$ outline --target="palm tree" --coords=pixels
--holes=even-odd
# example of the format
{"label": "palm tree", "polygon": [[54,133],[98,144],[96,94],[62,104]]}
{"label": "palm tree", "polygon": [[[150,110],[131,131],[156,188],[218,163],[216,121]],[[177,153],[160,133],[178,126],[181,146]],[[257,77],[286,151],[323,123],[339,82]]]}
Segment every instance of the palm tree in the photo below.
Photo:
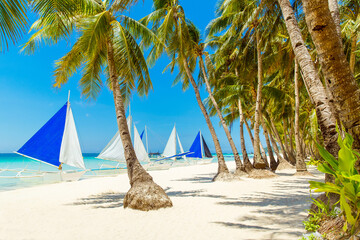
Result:
{"label": "palm tree", "polygon": [[218,172],[214,179],[217,180],[227,179],[230,177],[229,172],[224,159],[219,141],[206,109],[201,99],[199,89],[195,80],[192,75],[196,65],[196,60],[197,56],[193,54],[194,52],[194,47],[198,37],[196,31],[190,31],[189,27],[194,26],[186,19],[184,11],[178,0],[154,0],[154,11],[142,20],[145,25],[152,24],[153,28],[160,40],[166,44],[166,48],[162,46],[153,48],[150,57],[151,61],[161,54],[160,53],[166,49],[168,55],[171,59],[169,66],[173,72],[175,65],[177,65],[179,69],[179,73],[174,82],[176,83],[181,80],[183,81],[183,88],[186,89],[190,83],[195,92],[197,102],[204,116],[214,142],[218,160]]}
{"label": "palm tree", "polygon": [[[127,124],[124,105],[126,96],[136,87],[140,95],[147,94],[152,87],[145,59],[135,37],[141,37],[145,45],[156,40],[156,36],[147,28],[135,20],[121,14],[132,1],[115,0],[111,2],[92,0],[76,1],[66,7],[66,11],[62,11],[61,0],[58,5],[50,3],[44,7],[41,0],[33,8],[42,8],[39,12],[40,18],[34,24],[32,28],[37,30],[24,47],[27,52],[33,52],[39,40],[45,40],[49,43],[56,43],[59,39],[70,36],[72,30],[77,30],[79,35],[71,49],[66,55],[56,62],[55,79],[54,86],[59,87],[66,83],[76,70],[82,68],[83,72],[80,82],[82,93],[86,98],[96,98],[104,84],[100,77],[101,72],[105,67],[108,78],[106,83],[113,93],[117,122],[126,160],[129,179],[131,187],[124,199],[124,207],[147,211],[172,206],[172,202],[161,187],[155,183],[150,175],[146,172],[137,159],[131,140]],[[60,23],[63,28],[56,28]],[[53,11],[43,11],[44,9],[49,10]]]}
{"label": "palm tree", "polygon": [[321,81],[317,71],[303,39],[292,7],[289,0],[278,0],[288,32],[294,53],[304,76],[304,82],[315,105],[318,122],[323,135],[324,143],[327,150],[332,154],[336,156],[339,149],[337,142],[337,133],[335,128],[336,124],[336,120],[331,108],[325,89]]}
{"label": "palm tree", "polygon": [[197,51],[195,51],[198,55],[199,56],[199,60],[200,70],[206,86],[206,89],[209,95],[209,97],[216,111],[224,130],[230,144],[234,157],[234,158],[236,165],[236,169],[235,174],[240,174],[240,175],[245,171],[244,164],[242,163],[238,152],[228,127],[219,107],[217,102],[214,97],[212,92],[210,82],[208,78],[208,74],[207,74],[205,65],[203,61],[203,55],[207,56],[207,60],[208,64],[206,65],[212,65],[209,57],[207,52],[204,52],[204,44],[197,43],[197,47],[198,45]]}
{"label": "palm tree", "polygon": [[299,121],[300,105],[299,86],[298,65],[296,61],[295,62],[294,77],[295,87],[294,85],[295,93],[295,134],[296,154],[296,170],[298,173],[301,172],[306,172],[307,170],[303,154],[302,155],[301,147],[300,136]]}
{"label": "palm tree", "polygon": [[354,149],[360,149],[360,89],[351,71],[349,63],[346,61],[346,57],[344,53],[340,36],[337,33],[337,27],[331,14],[329,8],[327,1],[315,0],[303,0],[303,7],[308,28],[316,48],[324,76],[335,100],[334,102],[339,114],[339,117],[345,128],[354,138]]}
{"label": "palm tree", "polygon": [[26,15],[27,7],[27,0],[2,0],[0,3],[0,51],[3,51],[7,49],[9,45],[9,41],[13,43],[13,44],[17,42],[25,31],[28,25],[28,19]]}

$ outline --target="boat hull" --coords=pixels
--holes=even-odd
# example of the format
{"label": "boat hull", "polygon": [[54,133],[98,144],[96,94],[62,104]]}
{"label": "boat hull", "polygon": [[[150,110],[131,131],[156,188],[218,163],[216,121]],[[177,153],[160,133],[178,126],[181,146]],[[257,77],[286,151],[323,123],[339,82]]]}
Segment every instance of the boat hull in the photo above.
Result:
{"label": "boat hull", "polygon": [[144,170],[150,171],[163,170],[167,170],[171,167],[171,163],[165,162],[152,162],[148,163],[142,166],[146,169]]}
{"label": "boat hull", "polygon": [[192,163],[196,165],[200,165],[211,164],[213,160],[213,158],[192,158],[190,159]]}

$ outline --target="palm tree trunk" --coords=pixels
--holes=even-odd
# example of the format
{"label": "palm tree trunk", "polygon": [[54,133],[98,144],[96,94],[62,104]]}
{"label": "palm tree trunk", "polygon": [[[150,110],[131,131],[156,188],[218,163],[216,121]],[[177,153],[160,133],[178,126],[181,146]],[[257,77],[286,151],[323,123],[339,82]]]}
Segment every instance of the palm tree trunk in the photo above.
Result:
{"label": "palm tree trunk", "polygon": [[116,114],[120,137],[123,145],[125,157],[126,158],[127,170],[131,187],[124,199],[124,207],[146,211],[160,209],[158,208],[172,207],[172,202],[163,189],[153,181],[152,177],[148,174],[138,161],[132,144],[127,124],[123,99],[121,93],[115,66],[114,53],[113,46],[111,40],[107,40],[107,48],[109,73],[112,86]]}
{"label": "palm tree trunk", "polygon": [[236,169],[235,173],[240,173],[244,171],[244,166],[241,161],[238,151],[233,140],[230,132],[224,118],[223,117],[219,107],[212,93],[211,88],[205,69],[202,56],[200,56],[199,60],[200,68],[202,72],[205,82],[207,91],[212,102],[214,107],[215,108],[224,130],[230,145],[234,156],[234,158],[236,165]]}
{"label": "palm tree trunk", "polygon": [[283,143],[280,137],[280,135],[275,125],[271,119],[270,120],[270,124],[274,134],[275,134],[275,138],[276,137],[279,144],[281,150],[283,154],[283,158],[288,162],[290,163],[290,161],[286,151]]}
{"label": "palm tree trunk", "polygon": [[260,36],[259,29],[256,29],[256,38],[257,48],[258,70],[258,81],[257,94],[256,105],[255,114],[254,135],[254,168],[257,169],[265,169],[266,165],[264,161],[261,157],[260,149],[259,145],[260,139],[259,133],[260,121],[260,117],[262,92],[263,76],[262,62],[262,58],[260,46]]}
{"label": "palm tree trunk", "polygon": [[[253,135],[251,131],[251,129],[247,121],[245,120],[244,122],[248,132],[250,138],[253,146],[253,150],[254,148],[254,139]],[[259,145],[261,153],[262,154],[264,155],[261,155],[261,157],[265,162],[264,158],[265,160],[266,155],[265,151],[261,143],[261,141],[259,141]]]}
{"label": "palm tree trunk", "polygon": [[294,165],[296,164],[296,160],[292,152],[291,151],[290,146],[291,142],[291,138],[289,144],[287,130],[288,130],[287,121],[287,119],[284,119],[283,122],[284,141],[285,149],[287,153],[287,155],[289,158],[291,164]]}
{"label": "palm tree trunk", "polygon": [[276,162],[277,166],[280,162],[281,161],[286,161],[281,155],[278,147],[276,142],[273,137],[271,132],[269,132],[269,137],[275,153],[277,157],[277,164]]}
{"label": "palm tree trunk", "polygon": [[241,149],[243,158],[244,168],[245,166],[245,171],[249,173],[253,168],[253,167],[249,159],[246,149],[244,134],[244,128],[243,130],[244,120],[244,115],[243,113],[241,100],[239,97],[238,101],[238,105],[240,121],[240,133]]}
{"label": "palm tree trunk", "polygon": [[270,142],[268,133],[268,129],[264,120],[264,118],[265,117],[261,116],[261,120],[264,134],[266,142],[268,153],[270,160],[270,167],[272,171],[275,171],[277,166],[277,164],[273,154],[272,147]]}
{"label": "palm tree trunk", "polygon": [[295,53],[296,59],[300,66],[310,95],[314,102],[318,119],[319,126],[322,132],[324,141],[325,147],[330,153],[336,156],[339,149],[337,142],[336,120],[330,106],[326,93],[313,62],[304,42],[291,5],[289,0],[278,0],[285,20],[286,25],[290,38],[294,53]]}
{"label": "palm tree trunk", "polygon": [[341,34],[340,17],[340,13],[338,4],[338,0],[328,0],[328,3],[331,14],[333,19],[336,26],[336,31],[339,37],[340,38],[341,38]]}
{"label": "palm tree trunk", "polygon": [[334,97],[335,106],[339,109],[339,117],[347,131],[351,134],[354,139],[354,149],[360,149],[360,90],[350,69],[350,66],[346,59],[342,46],[341,38],[337,37],[336,25],[331,15],[327,1],[319,0],[303,0],[303,7],[308,28],[317,51],[324,76],[328,83],[331,91]]}
{"label": "palm tree trunk", "polygon": [[350,62],[350,69],[353,75],[355,73],[355,69],[356,57],[355,51],[357,50],[357,33],[356,31],[352,34],[351,41],[351,45]]}
{"label": "palm tree trunk", "polygon": [[299,88],[298,65],[295,59],[295,70],[294,77],[295,87],[294,85],[295,91],[295,124],[294,122],[295,128],[295,135],[296,155],[296,171],[298,172],[302,172],[307,171],[307,170],[303,154],[302,153],[300,137],[299,117],[300,109],[300,103]]}
{"label": "palm tree trunk", "polygon": [[222,152],[221,147],[214,128],[211,122],[210,118],[202,101],[201,98],[199,90],[193,77],[190,69],[186,60],[187,59],[183,59],[183,62],[184,68],[189,79],[192,85],[195,92],[197,102],[203,114],[213,139],[216,151],[218,160],[218,172],[216,176],[215,176],[213,180],[221,179],[221,177],[226,175],[230,173],[226,165],[224,157]]}

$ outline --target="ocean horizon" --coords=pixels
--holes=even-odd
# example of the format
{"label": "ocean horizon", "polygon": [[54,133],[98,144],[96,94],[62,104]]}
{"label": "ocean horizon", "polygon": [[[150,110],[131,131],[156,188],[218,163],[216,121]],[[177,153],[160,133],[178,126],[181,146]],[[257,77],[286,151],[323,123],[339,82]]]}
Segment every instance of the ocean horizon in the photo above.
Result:
{"label": "ocean horizon", "polygon": [[[30,173],[22,172],[24,169],[30,171],[31,174],[44,172],[45,171],[57,171],[57,168],[49,165],[45,163],[25,157],[15,153],[0,153],[0,191],[5,191],[28,187],[45,184],[50,184],[43,181],[42,178],[16,178],[16,176],[20,171],[22,176]],[[112,166],[114,167],[119,163],[111,161],[108,161],[96,158],[98,155],[98,153],[83,153],[84,161],[86,169],[98,169],[104,166]],[[232,153],[224,153],[225,161],[233,161],[234,158]],[[83,179],[89,178],[93,176],[90,171],[89,171],[84,174]],[[64,164],[63,170],[75,170],[77,169]],[[215,153],[212,153],[214,158],[212,162],[215,163],[217,162],[217,158]],[[125,163],[121,163],[118,167],[125,167]],[[249,153],[249,157],[253,156]]]}

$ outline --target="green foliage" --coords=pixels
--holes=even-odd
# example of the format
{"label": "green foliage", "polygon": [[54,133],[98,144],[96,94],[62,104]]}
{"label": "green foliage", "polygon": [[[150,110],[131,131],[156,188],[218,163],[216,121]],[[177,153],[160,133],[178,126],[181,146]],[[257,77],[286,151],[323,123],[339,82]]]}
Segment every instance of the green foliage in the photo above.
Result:
{"label": "green foliage", "polygon": [[[104,81],[100,78],[104,71],[107,78],[105,83],[112,90],[112,85],[109,79],[109,72],[107,55],[110,48],[114,55],[115,65],[114,72],[119,81],[123,98],[128,102],[134,89],[140,96],[145,95],[152,89],[152,85],[145,58],[141,46],[149,46],[158,41],[157,36],[143,24],[121,13],[128,7],[136,2],[136,0],[96,1],[80,0],[57,0],[34,1],[31,8],[39,15],[39,19],[31,27],[33,34],[23,48],[24,53],[32,54],[41,44],[54,45],[60,40],[69,40],[71,35],[76,31],[77,35],[70,51],[56,62],[54,87],[60,87],[68,82],[69,78],[79,70],[83,71],[80,81],[80,86],[82,90],[82,95],[87,98],[96,99],[104,85]],[[141,38],[141,44],[137,42]]]}
{"label": "green foliage", "polygon": [[312,157],[311,156],[310,161],[306,162],[307,165],[310,165],[317,166],[322,163],[322,161],[318,159],[316,159]]}
{"label": "green foliage", "polygon": [[325,162],[318,165],[318,170],[324,173],[333,175],[335,179],[335,183],[326,182],[326,183],[310,181],[310,188],[318,192],[334,193],[340,195],[340,207],[346,219],[346,223],[344,226],[344,231],[348,231],[348,225],[352,226],[349,233],[353,233],[359,224],[360,206],[360,176],[354,165],[359,158],[360,154],[352,150],[353,139],[349,134],[345,133],[345,138],[341,139],[341,134],[339,134],[338,141],[340,148],[338,155],[338,160],[321,146],[318,145],[319,152],[325,161]]}
{"label": "green foliage", "polygon": [[302,237],[301,240],[319,240],[321,239],[317,237],[312,234],[310,235],[306,238],[307,237]]}
{"label": "green foliage", "polygon": [[311,210],[309,212],[310,217],[307,221],[303,221],[305,228],[308,232],[315,232],[320,226],[320,222],[325,219],[329,218],[333,218],[337,216],[337,213],[335,209],[331,207],[329,203],[325,203],[312,198],[312,200],[317,207],[317,211]]}
{"label": "green foliage", "polygon": [[27,8],[26,6],[27,2],[24,0],[1,0],[0,3],[0,51],[5,51],[8,47],[9,41],[15,43],[19,40],[25,31],[28,25],[28,19],[26,15]]}

